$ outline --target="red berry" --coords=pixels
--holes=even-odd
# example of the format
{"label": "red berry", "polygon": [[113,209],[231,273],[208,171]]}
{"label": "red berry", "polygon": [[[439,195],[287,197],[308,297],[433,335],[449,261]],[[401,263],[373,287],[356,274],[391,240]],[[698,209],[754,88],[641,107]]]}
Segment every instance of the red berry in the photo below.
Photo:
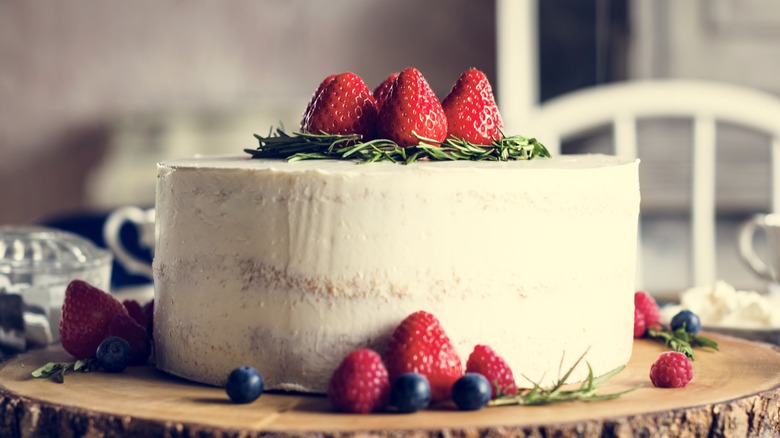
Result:
{"label": "red berry", "polygon": [[400,72],[384,103],[380,109],[377,125],[378,137],[392,140],[403,148],[419,144],[418,136],[424,137],[440,143],[447,138],[447,120],[440,102],[420,72],[413,68],[408,68]]}
{"label": "red berry", "polygon": [[679,388],[684,387],[692,380],[693,376],[692,365],[686,356],[682,353],[674,351],[669,351],[661,354],[657,361],[651,367],[649,376],[654,386],[661,388]]}
{"label": "red berry", "polygon": [[469,357],[466,364],[466,372],[478,373],[487,378],[491,385],[493,400],[499,396],[496,390],[498,388],[500,394],[515,394],[518,389],[511,369],[504,359],[496,353],[491,347],[484,345],[477,345]]}
{"label": "red berry", "polygon": [[647,328],[644,316],[639,309],[635,308],[634,311],[634,316],[633,337],[636,339],[643,337],[647,329]]}
{"label": "red berry", "polygon": [[143,306],[143,310],[145,319],[145,326],[148,335],[150,339],[153,339],[153,323],[154,303],[154,299],[152,299]]}
{"label": "red berry", "polygon": [[105,337],[117,336],[125,340],[130,344],[131,350],[131,364],[136,365],[145,364],[151,352],[151,346],[149,338],[145,328],[136,322],[133,318],[126,314],[117,314],[112,317],[107,327]]}
{"label": "red berry", "polygon": [[321,82],[308,103],[301,122],[300,127],[300,131],[306,131],[306,127],[308,126],[309,120],[311,114],[311,110],[317,98],[327,86],[337,75],[336,74],[332,74],[328,76]]}
{"label": "red berry", "polygon": [[430,384],[432,402],[450,399],[452,386],[456,380],[462,376],[462,369],[461,360],[437,318],[431,314],[423,311],[419,311],[408,316],[394,331],[388,344],[385,356],[387,368],[392,382],[406,372],[418,372],[427,378]]}
{"label": "red berry", "polygon": [[491,86],[485,74],[475,68],[471,68],[462,74],[442,103],[447,120],[449,136],[460,138],[477,145],[490,145],[494,139],[502,138],[503,122],[495,102]]}
{"label": "red berry", "polygon": [[646,292],[642,291],[636,291],[634,297],[635,310],[634,337],[637,337],[636,333],[639,328],[636,320],[641,317],[644,321],[645,330],[642,330],[642,333],[639,337],[643,336],[647,328],[655,327],[659,325],[661,320],[660,309],[654,298]]}
{"label": "red berry", "polygon": [[373,90],[373,96],[375,97],[377,105],[377,109],[380,110],[389,95],[396,78],[399,76],[399,72],[394,72],[387,77],[382,83]]}
{"label": "red berry", "polygon": [[359,76],[353,73],[348,72],[336,75],[319,94],[311,107],[304,115],[302,123],[302,131],[318,134],[322,132],[336,135],[359,134],[366,138],[373,137],[376,123],[377,113],[376,101],[368,87]]}
{"label": "red berry", "polygon": [[113,296],[81,280],[72,280],[66,289],[59,330],[63,348],[77,359],[85,359],[94,356],[99,345],[106,337],[106,330],[112,318],[117,315],[129,316],[125,307]]}
{"label": "red berry", "polygon": [[123,300],[122,302],[123,306],[127,309],[129,315],[140,325],[145,326],[146,324],[146,317],[143,310],[142,306],[135,300]]}
{"label": "red berry", "polygon": [[329,385],[328,394],[329,399],[335,408],[342,411],[354,413],[367,413],[383,409],[387,404],[389,399],[390,385],[387,371],[378,353],[369,349],[358,349],[347,355],[333,374]]}

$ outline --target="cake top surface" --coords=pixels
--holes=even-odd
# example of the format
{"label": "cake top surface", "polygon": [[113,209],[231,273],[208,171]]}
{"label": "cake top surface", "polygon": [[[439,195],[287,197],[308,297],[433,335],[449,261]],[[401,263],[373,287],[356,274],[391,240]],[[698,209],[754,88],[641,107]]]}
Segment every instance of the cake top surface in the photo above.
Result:
{"label": "cake top surface", "polygon": [[352,172],[358,173],[375,172],[413,172],[421,169],[430,170],[463,170],[486,169],[496,170],[505,169],[510,170],[519,169],[540,170],[593,169],[629,165],[639,160],[600,154],[588,154],[586,155],[558,155],[553,159],[541,158],[530,160],[523,160],[499,162],[493,161],[437,161],[415,162],[407,165],[385,162],[358,164],[353,161],[339,160],[308,160],[291,162],[281,159],[254,159],[244,156],[221,156],[184,158],[161,161],[157,167],[176,169],[220,169],[275,170],[288,172],[297,171]]}

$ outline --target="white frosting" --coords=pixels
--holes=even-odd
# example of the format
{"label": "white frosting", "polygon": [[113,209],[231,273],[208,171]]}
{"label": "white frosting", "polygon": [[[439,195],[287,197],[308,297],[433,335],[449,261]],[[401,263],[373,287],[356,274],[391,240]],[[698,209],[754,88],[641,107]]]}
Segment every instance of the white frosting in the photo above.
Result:
{"label": "white frosting", "polygon": [[[557,378],[562,357],[564,368],[585,352],[596,375],[625,364],[631,355],[637,226],[639,206],[638,162],[608,156],[591,155],[509,162],[419,162],[408,165],[333,161],[288,162],[234,157],[172,160],[158,164],[155,276],[155,335],[157,367],[195,381],[221,385],[234,367],[251,364],[264,375],[267,387],[324,392],[332,372],[347,352],[364,345],[381,351],[394,327],[407,315],[420,309],[436,314],[456,346],[464,363],[476,343],[489,344],[508,361],[515,373],[546,384]],[[582,380],[588,373],[584,365],[578,368],[570,380]]]}

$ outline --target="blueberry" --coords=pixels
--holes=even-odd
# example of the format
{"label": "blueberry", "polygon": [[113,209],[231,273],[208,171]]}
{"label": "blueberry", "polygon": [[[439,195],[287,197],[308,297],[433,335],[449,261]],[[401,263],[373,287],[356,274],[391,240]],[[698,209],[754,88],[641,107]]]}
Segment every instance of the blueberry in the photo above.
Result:
{"label": "blueberry", "polygon": [[424,376],[418,373],[411,372],[400,375],[393,383],[391,390],[391,405],[395,406],[401,413],[412,413],[426,408],[430,404],[431,398],[431,389],[428,379]]}
{"label": "blueberry", "polygon": [[466,373],[456,381],[452,388],[452,398],[460,410],[478,410],[486,406],[491,399],[492,391],[491,385],[483,375],[476,373]]}
{"label": "blueberry", "polygon": [[690,334],[697,334],[701,328],[701,322],[699,316],[689,310],[682,310],[671,319],[671,327],[674,332],[685,325],[685,331]]}
{"label": "blueberry", "polygon": [[106,371],[111,372],[121,372],[127,367],[132,357],[130,344],[125,339],[115,336],[107,338],[101,342],[96,351],[96,358],[101,367]]}
{"label": "blueberry", "polygon": [[262,393],[264,389],[264,380],[262,376],[256,369],[246,366],[242,366],[235,369],[229,374],[225,388],[228,395],[231,400],[236,403],[249,403],[257,399]]}

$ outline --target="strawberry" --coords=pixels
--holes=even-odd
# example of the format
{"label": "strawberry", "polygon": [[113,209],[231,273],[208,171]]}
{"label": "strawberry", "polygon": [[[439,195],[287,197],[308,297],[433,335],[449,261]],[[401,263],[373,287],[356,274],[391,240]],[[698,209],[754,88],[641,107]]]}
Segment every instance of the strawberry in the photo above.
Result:
{"label": "strawberry", "polygon": [[310,116],[312,107],[317,98],[327,86],[338,74],[331,74],[324,79],[319,85],[315,91],[307,105],[300,127],[300,131],[306,131],[306,127],[309,122],[308,120]]}
{"label": "strawberry", "polygon": [[383,105],[390,93],[391,88],[399,74],[399,72],[394,72],[387,77],[382,83],[373,90],[373,95],[376,99],[378,111],[379,109],[380,111]]}
{"label": "strawberry", "polygon": [[146,317],[143,310],[142,306],[135,300],[127,299],[122,301],[123,306],[125,307],[131,317],[140,325],[145,326],[146,324]]}
{"label": "strawberry", "polygon": [[342,411],[356,413],[367,413],[383,409],[389,402],[390,385],[387,371],[378,353],[369,349],[358,349],[347,355],[333,374],[329,386],[328,395],[329,399],[335,408]]}
{"label": "strawberry", "polygon": [[438,142],[444,141],[447,136],[447,121],[440,102],[420,72],[413,68],[406,68],[398,75],[385,102],[380,109],[377,125],[378,131],[378,137],[392,140],[402,147],[417,145],[419,141],[415,134]]}
{"label": "strawberry", "polygon": [[365,138],[371,138],[374,132],[377,114],[376,100],[368,87],[359,76],[353,73],[347,72],[335,76],[321,91],[305,114],[302,123],[302,131],[318,134],[322,132],[338,135],[349,134],[360,134]]}
{"label": "strawberry", "polygon": [[490,83],[484,73],[472,67],[462,74],[442,103],[447,119],[448,134],[453,137],[460,138],[477,145],[490,145],[494,139],[502,138],[501,130],[503,126],[502,119],[495,102]]}
{"label": "strawberry", "polygon": [[492,399],[496,398],[501,394],[515,394],[518,389],[511,369],[504,359],[496,353],[491,347],[484,345],[477,345],[469,357],[466,364],[466,372],[479,373],[486,377],[491,384],[492,390]]}
{"label": "strawberry", "polygon": [[137,365],[146,363],[148,357],[151,351],[151,345],[145,328],[139,324],[128,314],[117,314],[112,317],[108,324],[105,337],[117,336],[122,338],[130,344],[131,350],[131,364]]}
{"label": "strawberry", "polygon": [[455,350],[437,318],[428,312],[418,311],[406,317],[394,331],[388,344],[385,355],[385,362],[392,382],[406,372],[416,372],[425,376],[429,381],[431,389],[431,397],[433,402],[449,399],[451,395],[451,388],[455,381],[462,376],[461,360]]}
{"label": "strawberry", "polygon": [[112,318],[117,315],[129,316],[125,307],[113,296],[81,280],[72,280],[66,289],[59,330],[63,348],[77,359],[84,359],[94,357],[98,346],[106,337],[106,330]]}

